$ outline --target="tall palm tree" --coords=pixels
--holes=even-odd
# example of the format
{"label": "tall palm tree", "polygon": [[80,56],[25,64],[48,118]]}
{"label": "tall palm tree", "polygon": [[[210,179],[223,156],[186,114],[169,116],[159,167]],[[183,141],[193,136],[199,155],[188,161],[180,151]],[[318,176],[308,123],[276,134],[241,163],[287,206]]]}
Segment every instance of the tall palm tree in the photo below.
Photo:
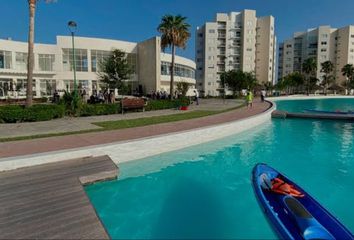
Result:
{"label": "tall palm tree", "polygon": [[302,66],[302,70],[306,77],[305,78],[305,84],[307,91],[307,95],[309,95],[310,91],[314,81],[312,80],[316,78],[317,64],[315,58],[309,58],[305,60]]}
{"label": "tall palm tree", "polygon": [[347,64],[341,69],[343,76],[344,76],[347,78],[346,85],[345,83],[347,90],[348,88],[348,95],[349,93],[350,88],[350,84],[353,80],[354,74],[354,68],[353,64]]}
{"label": "tall palm tree", "polygon": [[333,72],[334,68],[334,66],[332,62],[330,61],[326,61],[322,63],[321,64],[321,72],[325,73],[324,77],[323,75],[323,79],[321,83],[321,85],[324,87],[324,91],[325,95],[327,94],[327,90],[329,86],[334,80],[334,76],[330,74]]}
{"label": "tall palm tree", "polygon": [[173,99],[174,88],[174,84],[175,62],[175,55],[176,47],[185,49],[187,42],[190,37],[190,25],[186,21],[187,18],[180,15],[175,16],[171,15],[164,15],[157,29],[161,34],[161,46],[163,51],[167,48],[171,47],[172,57],[170,73],[171,74],[170,89],[170,98]]}
{"label": "tall palm tree", "polygon": [[[29,27],[28,44],[28,48],[27,79],[27,83],[26,102],[26,106],[28,107],[32,105],[33,94],[32,92],[33,88],[32,84],[33,80],[34,58],[34,51],[33,53],[34,45],[34,39],[35,15],[36,5],[39,0],[27,0],[29,5]],[[56,0],[45,0],[46,3]]]}

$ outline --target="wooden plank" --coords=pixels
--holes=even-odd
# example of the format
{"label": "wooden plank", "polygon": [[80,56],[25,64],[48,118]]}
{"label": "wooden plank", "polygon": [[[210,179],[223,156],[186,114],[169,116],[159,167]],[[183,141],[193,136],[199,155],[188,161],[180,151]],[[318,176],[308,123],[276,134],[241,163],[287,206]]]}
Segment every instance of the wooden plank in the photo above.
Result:
{"label": "wooden plank", "polygon": [[109,236],[102,224],[88,198],[83,188],[82,183],[86,184],[107,179],[115,179],[118,173],[118,169],[108,156],[103,157],[78,159],[53,164],[49,164],[0,173],[0,238],[11,239],[29,238],[42,239],[107,239]]}

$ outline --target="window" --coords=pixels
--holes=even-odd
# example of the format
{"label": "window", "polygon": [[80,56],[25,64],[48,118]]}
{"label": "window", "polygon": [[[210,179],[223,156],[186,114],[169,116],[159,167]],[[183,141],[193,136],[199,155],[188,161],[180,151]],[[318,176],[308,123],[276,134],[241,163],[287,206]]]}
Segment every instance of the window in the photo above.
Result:
{"label": "window", "polygon": [[327,42],[326,41],[322,41],[321,44],[322,45],[327,45]]}
{"label": "window", "polygon": [[54,93],[56,89],[56,80],[52,79],[41,79],[40,82],[40,95],[43,96],[52,96]]}
{"label": "window", "polygon": [[352,33],[351,38],[354,38],[354,34],[353,35]]}
{"label": "window", "polygon": [[55,60],[55,55],[51,54],[40,54],[38,55],[39,59],[39,70],[42,71],[53,71],[53,67]]}
{"label": "window", "polygon": [[111,52],[109,51],[91,50],[91,70],[92,72],[96,72],[99,71],[100,65],[102,62],[110,56]]}
{"label": "window", "polygon": [[328,36],[328,34],[322,34],[322,38],[327,38]]}
{"label": "window", "polygon": [[4,51],[0,50],[0,69],[11,69],[12,67],[12,55],[10,51]]}
{"label": "window", "polygon": [[247,48],[247,51],[252,51],[252,48]]}
{"label": "window", "polygon": [[[27,83],[27,79],[17,79],[16,86],[16,91],[18,92],[18,96],[26,96]],[[36,80],[34,79],[33,78],[32,85],[33,96],[36,96]]]}
{"label": "window", "polygon": [[128,53],[127,56],[127,61],[130,66],[134,75],[135,74],[137,73],[137,55],[134,53]]}
{"label": "window", "polygon": [[[76,71],[81,72],[87,72],[88,70],[88,63],[87,50],[85,49],[75,49],[75,63]],[[72,49],[63,49],[63,63],[64,71],[73,71],[73,62],[72,57],[73,59],[73,53]]]}
{"label": "window", "polygon": [[291,48],[293,46],[291,44],[287,44],[286,46],[287,48]]}
{"label": "window", "polygon": [[322,47],[321,52],[326,52],[328,50],[324,48],[323,49]]}
{"label": "window", "polygon": [[0,79],[0,97],[3,97],[8,96],[8,92],[11,91],[15,90],[14,89],[13,79]]}
{"label": "window", "polygon": [[252,26],[252,21],[248,20],[247,22],[247,26]]}
{"label": "window", "polygon": [[[195,71],[193,68],[186,66],[178,64],[175,64],[175,75],[180,77],[195,78]],[[164,75],[170,75],[171,63],[167,62],[161,62],[161,74]]]}
{"label": "window", "polygon": [[16,69],[19,70],[26,70],[27,68],[27,62],[28,54],[26,53],[16,52]]}
{"label": "window", "polygon": [[215,31],[214,29],[210,29],[209,32],[210,33],[212,34],[216,32]]}
{"label": "window", "polygon": [[200,33],[199,32],[198,37],[202,38],[204,36],[202,35],[204,34]]}

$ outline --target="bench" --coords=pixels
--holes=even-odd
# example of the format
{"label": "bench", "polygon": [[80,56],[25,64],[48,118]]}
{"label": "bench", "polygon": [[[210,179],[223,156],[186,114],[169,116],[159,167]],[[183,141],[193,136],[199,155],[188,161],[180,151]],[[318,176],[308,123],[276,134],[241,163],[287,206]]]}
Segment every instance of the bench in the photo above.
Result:
{"label": "bench", "polygon": [[145,109],[145,102],[143,98],[125,98],[121,100],[121,104],[122,114],[124,113],[124,110],[137,109],[142,109],[144,113]]}

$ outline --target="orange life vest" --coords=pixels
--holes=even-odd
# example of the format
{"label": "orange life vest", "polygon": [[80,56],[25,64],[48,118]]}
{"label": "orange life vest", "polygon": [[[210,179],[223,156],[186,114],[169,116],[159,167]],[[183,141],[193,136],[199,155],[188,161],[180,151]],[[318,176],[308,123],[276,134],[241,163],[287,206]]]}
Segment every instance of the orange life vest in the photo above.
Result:
{"label": "orange life vest", "polygon": [[304,197],[304,194],[297,190],[294,186],[287,183],[282,180],[283,179],[278,178],[274,178],[272,181],[272,187],[271,191],[277,193],[286,195],[290,195],[294,197]]}

